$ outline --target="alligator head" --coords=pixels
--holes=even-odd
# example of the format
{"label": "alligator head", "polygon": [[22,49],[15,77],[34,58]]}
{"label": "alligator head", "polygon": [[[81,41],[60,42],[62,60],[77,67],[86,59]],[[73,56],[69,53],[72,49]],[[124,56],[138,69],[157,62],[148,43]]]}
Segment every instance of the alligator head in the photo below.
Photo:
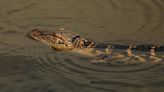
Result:
{"label": "alligator head", "polygon": [[80,36],[79,35],[75,33],[62,30],[58,30],[54,32],[41,31],[37,29],[33,30],[32,30],[29,35],[29,37],[33,39],[41,42],[46,44],[50,46],[55,50],[71,50],[75,48],[83,48],[92,47],[94,46],[93,42],[92,42],[85,38]]}

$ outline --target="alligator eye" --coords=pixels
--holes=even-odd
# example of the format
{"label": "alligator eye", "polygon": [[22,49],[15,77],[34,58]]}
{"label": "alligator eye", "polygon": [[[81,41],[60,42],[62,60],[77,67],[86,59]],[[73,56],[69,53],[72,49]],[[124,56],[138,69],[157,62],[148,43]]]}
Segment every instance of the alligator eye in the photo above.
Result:
{"label": "alligator eye", "polygon": [[81,37],[79,36],[75,36],[74,38],[73,36],[72,42],[73,42],[77,39]]}
{"label": "alligator eye", "polygon": [[56,40],[58,44],[64,44],[64,41],[60,39],[58,39]]}
{"label": "alligator eye", "polygon": [[61,40],[57,43],[62,44],[63,44],[65,43]]}

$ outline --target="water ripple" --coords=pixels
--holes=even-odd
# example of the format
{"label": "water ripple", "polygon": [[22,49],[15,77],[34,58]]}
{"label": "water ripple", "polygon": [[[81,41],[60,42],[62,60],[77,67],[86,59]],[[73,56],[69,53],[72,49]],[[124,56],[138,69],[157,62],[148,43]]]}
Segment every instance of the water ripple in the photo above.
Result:
{"label": "water ripple", "polygon": [[162,25],[163,27],[163,21],[162,21],[160,17],[161,17],[163,17],[164,13],[163,14],[162,4],[161,6],[160,2],[152,0],[151,0],[155,5],[158,9],[159,13],[159,17],[160,16],[158,20],[158,22],[156,26],[151,30],[150,29],[151,32],[156,31],[157,31],[157,29],[161,27]]}
{"label": "water ripple", "polygon": [[[149,64],[151,63],[128,66],[126,65],[117,66],[110,64],[105,65],[99,64],[94,64],[90,63],[91,59],[81,56],[73,56],[73,55],[69,53],[57,52],[53,51],[43,52],[45,53],[38,51],[40,52],[30,52],[28,58],[25,59],[28,59],[23,61],[27,61],[29,62],[24,62],[23,66],[25,67],[26,71],[30,72],[34,72],[34,73],[43,77],[43,81],[48,79],[44,79],[44,77],[54,81],[56,81],[60,80],[60,82],[65,83],[71,82],[72,86],[75,85],[79,87],[82,87],[86,89],[99,90],[106,92],[110,91],[114,91],[118,92],[114,89],[109,88],[105,87],[111,85],[111,86],[116,87],[124,85],[124,87],[143,87],[148,85],[149,83],[150,82],[146,81],[147,84],[140,83],[140,81],[151,78],[152,78],[152,75],[144,75],[145,72],[150,72],[155,71],[163,67],[161,64]],[[129,82],[129,77],[125,75],[129,73],[129,75],[133,81]],[[138,83],[137,85],[135,82],[136,80]],[[120,78],[117,76],[122,75]],[[124,80],[120,79],[124,77]],[[139,81],[138,77],[140,77]],[[136,76],[131,76],[134,75]],[[76,90],[78,89],[73,89]]]}
{"label": "water ripple", "polygon": [[[159,63],[151,63],[129,64],[114,62],[105,63],[101,64],[101,63],[94,64],[90,62],[96,59],[88,57],[67,52],[58,52],[54,51],[47,46],[24,37],[24,34],[36,27],[46,29],[51,29],[58,26],[67,26],[73,30],[73,31],[77,30],[82,31],[79,33],[87,33],[93,35],[94,40],[101,39],[106,39],[103,35],[97,38],[93,32],[98,31],[96,34],[98,37],[102,33],[110,35],[109,39],[116,39],[120,37],[114,34],[117,27],[118,34],[123,35],[124,33],[120,33],[120,30],[135,30],[133,31],[127,31],[127,36],[131,33],[141,33],[136,36],[145,35],[150,35],[146,33],[154,34],[162,30],[163,22],[163,11],[164,7],[162,6],[164,2],[159,0],[149,0],[149,3],[145,0],[105,0],[101,1],[97,0],[85,1],[79,1],[81,2],[75,0],[71,1],[65,0],[19,0],[14,2],[4,1],[4,3],[0,5],[1,26],[0,27],[0,74],[0,89],[4,92],[19,92],[34,92],[32,91],[41,92],[41,91],[48,92],[115,92],[141,90],[145,92],[146,88],[150,90],[152,89],[157,90],[155,89],[161,90],[163,86],[163,77],[164,65]],[[132,26],[128,25],[133,22]],[[159,36],[158,34],[155,36]]]}

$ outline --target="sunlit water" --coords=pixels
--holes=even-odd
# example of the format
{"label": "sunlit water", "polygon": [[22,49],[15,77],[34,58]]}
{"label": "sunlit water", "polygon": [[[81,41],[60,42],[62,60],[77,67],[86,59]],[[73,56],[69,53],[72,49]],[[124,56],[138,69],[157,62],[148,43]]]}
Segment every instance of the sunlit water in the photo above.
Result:
{"label": "sunlit water", "polygon": [[146,43],[164,45],[163,35],[164,29],[164,0],[18,0],[14,1],[8,0],[1,0],[0,3],[0,92],[164,92],[164,65],[157,63],[129,64],[106,63],[98,64],[89,63],[94,60],[94,58],[67,52],[58,52],[54,51],[49,47],[38,42],[32,40],[25,36],[27,32],[31,31],[33,29],[37,28],[48,31],[52,31],[60,27],[64,27],[66,29],[88,37],[93,40],[99,42],[125,44],[133,43],[138,44],[148,44]]}

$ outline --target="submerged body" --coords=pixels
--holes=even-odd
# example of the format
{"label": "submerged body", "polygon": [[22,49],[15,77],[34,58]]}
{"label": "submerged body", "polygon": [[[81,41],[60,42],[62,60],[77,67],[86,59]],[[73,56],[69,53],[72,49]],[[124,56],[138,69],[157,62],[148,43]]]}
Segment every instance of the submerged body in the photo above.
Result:
{"label": "submerged body", "polygon": [[[96,57],[98,63],[99,62],[105,61],[110,61],[114,59],[123,59],[127,58],[130,59],[134,59],[140,62],[151,61],[155,62],[159,61],[163,61],[164,55],[163,57],[164,51],[164,46],[143,45],[132,45],[126,46],[120,45],[106,44],[98,43],[88,40],[88,39],[77,34],[69,31],[64,31],[64,29],[60,29],[54,32],[41,31],[37,29],[36,29],[32,31],[31,31],[29,35],[32,39],[42,42],[50,46],[55,50],[60,51],[68,51],[76,53],[83,54],[89,56]],[[156,54],[156,52],[159,52],[159,54]]]}

